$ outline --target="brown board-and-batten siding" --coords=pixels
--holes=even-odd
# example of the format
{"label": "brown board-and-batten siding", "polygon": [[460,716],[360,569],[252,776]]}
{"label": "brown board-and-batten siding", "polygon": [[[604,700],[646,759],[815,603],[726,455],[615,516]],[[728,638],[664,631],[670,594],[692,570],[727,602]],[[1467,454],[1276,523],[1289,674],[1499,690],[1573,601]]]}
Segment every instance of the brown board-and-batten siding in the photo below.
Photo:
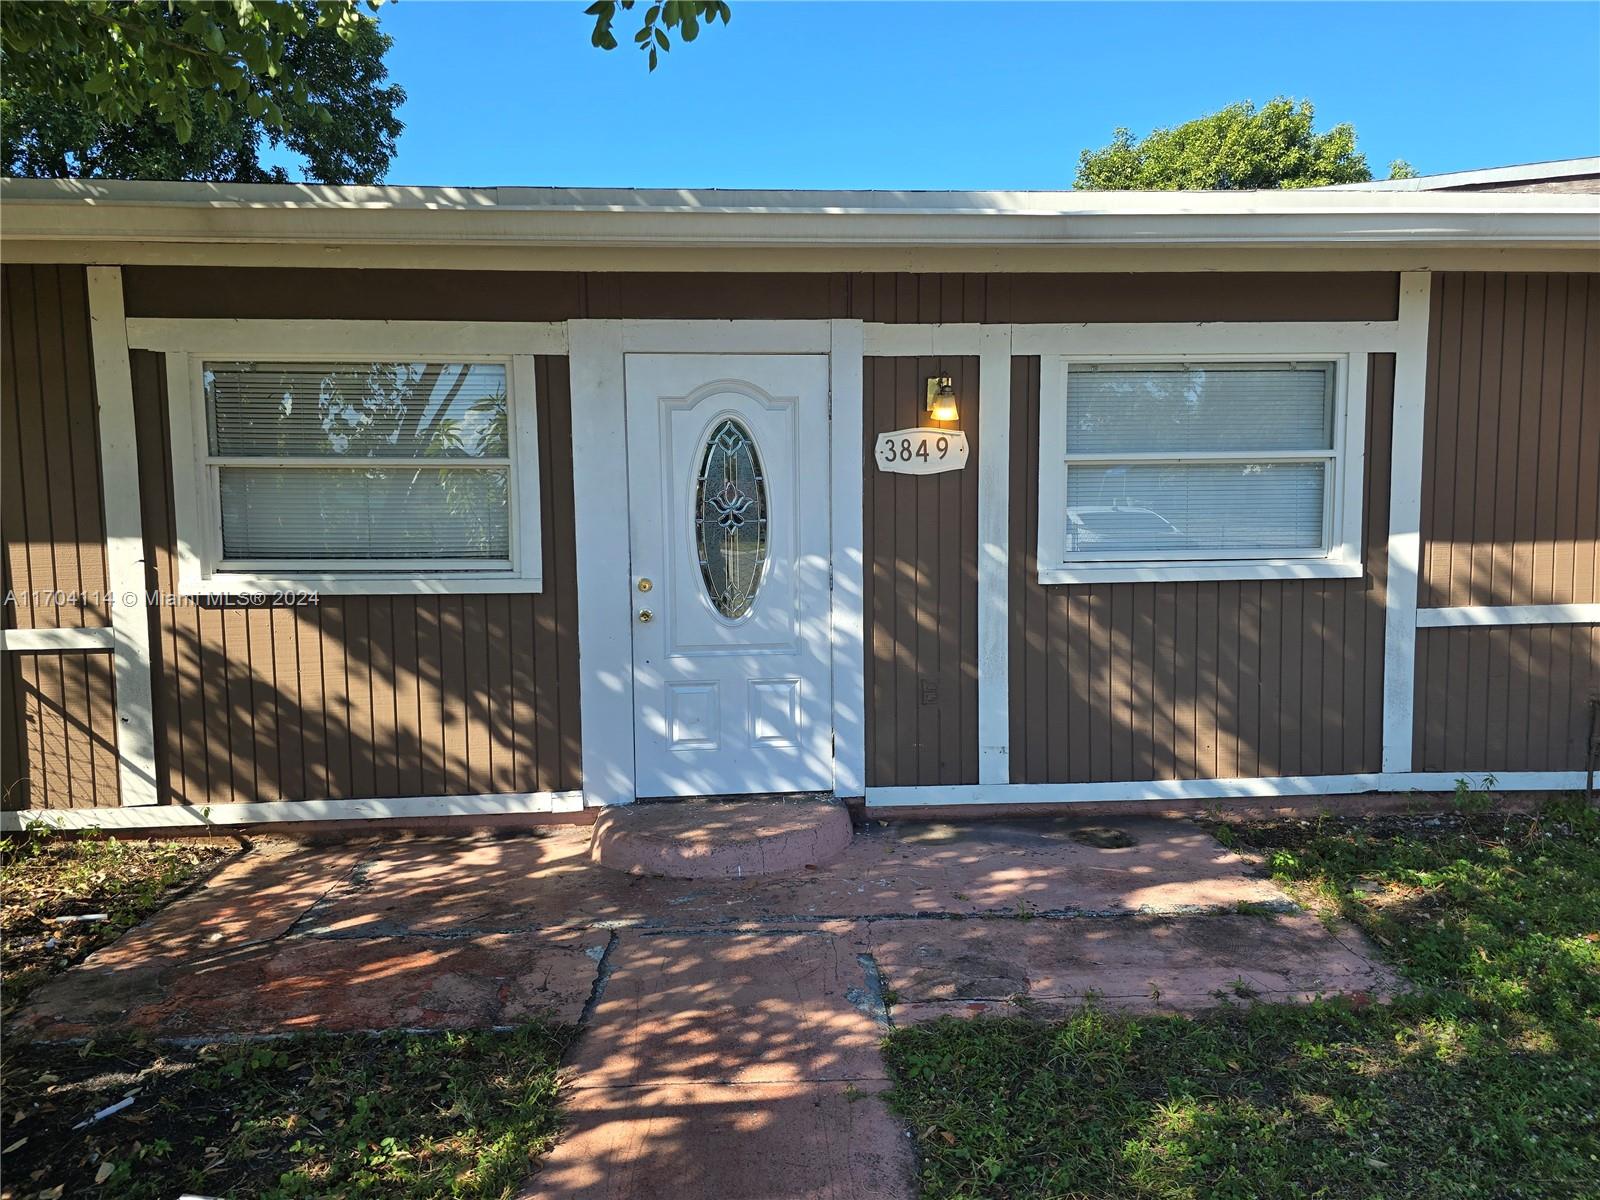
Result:
{"label": "brown board-and-batten siding", "polygon": [[[211,804],[289,800],[564,791],[581,786],[570,401],[566,358],[536,359],[544,581],[540,594],[327,596],[314,605],[272,607],[179,600],[153,612],[157,765],[164,803]],[[153,584],[165,597],[176,593],[168,414],[163,356],[135,351],[133,365],[146,539],[152,550]]]}
{"label": "brown board-and-batten siding", "polygon": [[[1431,303],[1422,522],[1424,552],[1419,603],[1423,608],[1600,603],[1600,275],[1453,273],[1434,276]],[[1589,698],[1600,693],[1600,627],[1591,624],[1425,628],[1418,631],[1413,765],[1420,770],[1580,770],[1584,767]]]}
{"label": "brown board-and-batten siding", "polygon": [[[583,318],[686,319],[857,319],[886,323],[1029,322],[1287,319],[1388,320],[1396,315],[1397,276],[1386,273],[1249,273],[1226,277],[1183,274],[988,275],[661,273],[541,273],[131,267],[124,270],[128,314],[171,317],[431,319],[549,321]],[[869,781],[876,787],[976,782],[976,460],[963,473],[920,480],[880,475],[869,465],[866,490]],[[883,359],[868,366],[863,458],[880,430],[922,424],[924,361]],[[962,429],[976,438],[976,378],[962,386]],[[896,505],[894,528],[882,527],[878,487]],[[900,501],[925,495],[936,496],[935,507],[901,510]],[[897,382],[876,388],[886,370]]]}
{"label": "brown board-and-batten siding", "polygon": [[[580,785],[569,439],[565,360],[540,365],[546,591],[534,597],[329,597],[313,609],[164,604],[151,613],[161,801],[203,804],[276,799],[559,790]],[[129,316],[538,321],[576,318],[803,319],[849,317],[882,322],[1258,320],[1314,309],[1306,319],[1392,319],[1396,294],[1393,274],[1094,275],[608,274],[130,267],[122,272]],[[873,714],[874,783],[972,782],[976,755],[976,657],[972,628],[977,594],[971,544],[958,540],[960,566],[924,572],[923,543],[874,542],[868,579],[920,579],[913,599],[898,588],[873,600],[889,606],[872,631],[874,693],[917,698],[917,722]],[[9,705],[6,740],[8,805],[115,804],[110,659],[101,655],[6,655],[7,686],[20,696],[19,672],[43,670],[51,738],[27,743],[17,704]],[[37,412],[40,430],[68,429],[79,452],[95,450],[82,268],[22,268],[29,295],[47,295],[54,278],[67,301],[54,319],[74,350],[78,385],[64,389],[73,420],[39,400],[24,414],[17,379],[49,372],[47,339],[14,328],[27,308],[8,293],[17,268],[8,268],[7,487],[37,491],[28,474],[42,463],[71,512],[99,515],[98,469],[58,471],[59,445],[11,437],[11,426]],[[174,594],[166,405],[159,357],[134,355],[150,583]],[[45,526],[7,502],[7,564],[48,562],[64,586],[75,553],[101,566],[81,590],[104,588],[103,529],[52,515]],[[976,529],[975,467],[969,467],[937,512],[963,530]],[[938,709],[941,749],[932,764],[925,754],[927,709]],[[976,432],[977,387],[963,385],[963,429]],[[75,692],[69,668],[102,674]],[[109,617],[85,610],[67,621],[103,625]],[[929,639],[918,622],[936,614],[942,631]],[[920,377],[903,404],[921,405]],[[83,746],[71,740],[76,729],[94,733]]]}
{"label": "brown board-and-batten siding", "polygon": [[[865,617],[868,636],[865,689],[868,711],[866,757],[868,786],[921,786],[977,783],[977,495],[978,359],[955,357],[867,358],[863,372]],[[969,450],[967,469],[930,475],[895,474],[878,470],[872,455],[879,432],[927,425],[926,379],[952,376]]]}
{"label": "brown board-and-batten siding", "polygon": [[[1070,783],[1334,774],[1380,770],[1384,609],[1394,355],[1369,358],[1362,576],[1354,579],[1043,585],[1037,575],[1040,357],[1014,357],[1012,364],[1010,540],[1010,778],[1016,783]],[[1097,298],[1081,297],[1076,321],[1276,321],[1395,320],[1398,309],[1397,276],[1334,276],[1296,282],[1229,275],[1200,277],[1174,292],[1132,275]]]}
{"label": "brown board-and-batten siding", "polygon": [[1369,356],[1362,577],[1352,579],[1041,585],[1037,575],[1039,404],[1039,357],[1015,358],[1012,371],[1011,644],[1011,769],[1013,782],[1055,783],[1261,777],[1351,773],[1380,770],[1384,615],[1394,355]]}
{"label": "brown board-and-batten siding", "polygon": [[[867,639],[867,782],[870,787],[976,784],[977,776],[977,368],[975,358],[868,358],[864,372],[864,509]],[[1397,311],[1398,280],[1395,275],[1083,275],[941,276],[872,275],[848,277],[849,316],[886,323],[1252,320],[1393,320]],[[928,423],[923,409],[928,375],[955,375],[962,419],[970,444],[969,466],[961,472],[922,478],[879,472],[870,455],[878,432]],[[1031,438],[1036,462],[1037,416],[1030,432],[1013,423],[1012,447]],[[1017,664],[1013,649],[1013,728],[1018,722]],[[1383,492],[1380,527],[1386,528],[1387,492]]]}
{"label": "brown board-and-batten siding", "polygon": [[[0,514],[4,543],[5,627],[11,629],[105,628],[110,620],[96,406],[89,329],[86,271],[78,266],[6,264],[0,271],[0,476],[3,480]],[[0,782],[7,810],[104,807],[118,804],[115,709],[111,656],[105,652],[76,651],[56,653],[6,652],[0,722]]]}

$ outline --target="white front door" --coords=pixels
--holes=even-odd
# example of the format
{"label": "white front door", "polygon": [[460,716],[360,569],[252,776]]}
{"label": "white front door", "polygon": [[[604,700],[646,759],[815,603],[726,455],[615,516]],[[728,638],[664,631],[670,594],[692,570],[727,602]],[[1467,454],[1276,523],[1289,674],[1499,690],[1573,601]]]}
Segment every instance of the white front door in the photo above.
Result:
{"label": "white front door", "polygon": [[830,527],[828,453],[828,360],[825,356],[629,354],[626,361],[637,795],[644,797],[831,790],[833,786],[830,666]]}

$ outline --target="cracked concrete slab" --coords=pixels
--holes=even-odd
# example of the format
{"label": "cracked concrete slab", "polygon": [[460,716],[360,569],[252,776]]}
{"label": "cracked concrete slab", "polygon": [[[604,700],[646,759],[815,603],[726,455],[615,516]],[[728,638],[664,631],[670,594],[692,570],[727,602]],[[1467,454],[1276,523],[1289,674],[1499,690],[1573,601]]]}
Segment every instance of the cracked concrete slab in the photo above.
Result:
{"label": "cracked concrete slab", "polygon": [[1388,995],[1399,988],[1391,971],[1350,947],[1361,943],[1353,929],[1336,936],[1311,914],[1296,912],[1061,920],[895,921],[872,923],[870,933],[875,959],[898,1003],[891,1012],[897,1025],[945,1016],[1057,1009],[1078,1005],[1091,995],[1109,1007],[1140,1011],[1162,1009],[1190,1011],[1252,999],[1279,1001],[1337,995]]}
{"label": "cracked concrete slab", "polygon": [[189,963],[158,965],[130,972],[119,969],[79,969],[45,985],[18,1018],[18,1032],[49,1040],[92,1036],[112,1026],[169,1037],[222,1037],[317,1031],[336,1032],[390,1029],[465,1029],[513,1025],[539,1016],[576,1024],[591,992],[605,935],[570,932],[538,937],[499,935],[454,939],[397,938],[346,940],[294,939],[252,945]]}
{"label": "cracked concrete slab", "polygon": [[884,1073],[876,1044],[883,1035],[871,982],[859,959],[865,941],[818,930],[804,933],[760,934],[718,932],[663,935],[622,933],[610,956],[607,984],[572,1061],[578,1087],[702,1081],[761,1083],[879,1078]]}
{"label": "cracked concrete slab", "polygon": [[36,992],[12,1029],[45,1038],[92,1037],[119,1028],[190,1038],[398,1028],[460,1029],[514,1024],[539,1014],[582,1025],[567,1093],[570,1128],[526,1193],[529,1197],[887,1200],[915,1195],[907,1134],[876,1094],[887,1084],[877,1043],[887,1028],[886,992],[895,993],[895,1023],[988,1012],[1052,1013],[1094,994],[1118,1008],[1201,1008],[1229,998],[1297,999],[1334,992],[1381,996],[1396,986],[1354,931],[1330,931],[1304,912],[1242,916],[1240,906],[1292,911],[1289,897],[1190,822],[1138,820],[1101,828],[1063,819],[866,827],[838,860],[816,869],[745,880],[684,880],[625,875],[591,863],[587,830],[563,827],[529,836],[424,837],[320,849],[263,840],[194,893]]}
{"label": "cracked concrete slab", "polygon": [[1151,820],[1120,823],[1133,844],[1106,846],[1078,839],[1085,823],[1063,819],[868,826],[837,861],[817,869],[743,880],[683,880],[623,875],[589,863],[587,834],[581,828],[561,828],[512,839],[417,839],[376,846],[352,881],[333,890],[306,922],[309,933],[377,935],[399,933],[519,931],[587,926],[669,928],[694,923],[758,924],[778,920],[1022,912],[1090,914],[1185,910],[1244,904],[1287,904],[1287,897],[1268,881],[1250,875],[1244,861],[1189,822]]}

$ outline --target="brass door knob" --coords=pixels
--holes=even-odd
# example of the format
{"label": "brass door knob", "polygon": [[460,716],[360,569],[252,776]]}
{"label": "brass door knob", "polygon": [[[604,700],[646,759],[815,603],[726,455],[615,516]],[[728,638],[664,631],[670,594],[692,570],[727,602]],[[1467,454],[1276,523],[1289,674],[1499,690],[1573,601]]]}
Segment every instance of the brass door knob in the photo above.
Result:
{"label": "brass door knob", "polygon": [[638,614],[638,618],[641,623],[649,623],[653,618],[653,612],[649,609],[641,609]]}

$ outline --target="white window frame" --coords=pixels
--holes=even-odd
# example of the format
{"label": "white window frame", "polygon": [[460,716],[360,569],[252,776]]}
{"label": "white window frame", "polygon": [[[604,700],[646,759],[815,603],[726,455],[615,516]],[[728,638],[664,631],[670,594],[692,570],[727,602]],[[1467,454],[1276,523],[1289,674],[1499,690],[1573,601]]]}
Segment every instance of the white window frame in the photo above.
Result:
{"label": "white window frame", "polygon": [[[1166,346],[1153,334],[1148,349],[1104,353],[1080,352],[1045,356],[1041,366],[1039,440],[1038,578],[1044,585],[1256,579],[1351,578],[1362,575],[1361,534],[1365,468],[1365,441],[1368,352],[1366,347],[1330,350],[1326,343],[1267,348],[1255,337],[1253,345],[1230,351],[1224,344],[1196,352],[1193,338],[1183,338],[1183,347]],[[1332,463],[1325,497],[1323,546],[1314,552],[1269,556],[1216,553],[1184,559],[1179,552],[1146,552],[1098,557],[1066,552],[1066,470],[1072,462],[1133,461],[1143,458],[1162,463],[1280,459],[1299,461],[1323,459]],[[1123,453],[1068,453],[1065,411],[1068,375],[1073,364],[1118,365],[1165,364],[1202,365],[1206,363],[1330,363],[1333,367],[1333,442],[1329,452]]]}
{"label": "white window frame", "polygon": [[[166,352],[178,595],[220,597],[309,592],[337,595],[520,593],[543,590],[539,455],[535,355],[566,352],[565,332],[558,326],[468,322],[228,321],[160,319],[128,322],[130,345]],[[231,564],[221,553],[220,499],[215,466],[211,461],[203,369],[207,361],[352,362],[405,361],[495,363],[505,366],[508,391],[510,561],[485,568],[468,560],[437,560],[438,567],[372,569],[362,561],[294,560]]]}

